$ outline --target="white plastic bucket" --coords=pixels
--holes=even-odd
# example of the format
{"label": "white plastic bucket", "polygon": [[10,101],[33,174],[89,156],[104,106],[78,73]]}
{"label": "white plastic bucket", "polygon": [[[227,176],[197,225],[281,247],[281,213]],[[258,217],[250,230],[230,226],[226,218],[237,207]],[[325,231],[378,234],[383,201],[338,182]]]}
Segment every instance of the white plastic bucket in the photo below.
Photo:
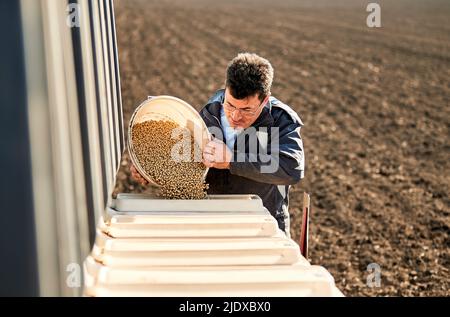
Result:
{"label": "white plastic bucket", "polygon": [[[163,95],[161,96],[151,96],[137,107],[132,116],[129,124],[128,133],[128,149],[131,160],[139,173],[150,183],[159,186],[144,170],[136,157],[132,142],[132,129],[135,124],[144,122],[150,120],[163,120],[175,122],[181,127],[188,128],[194,137],[195,141],[199,146],[202,152],[208,141],[212,139],[206,125],[198,112],[190,105],[186,102],[176,97]],[[204,180],[206,177],[208,169],[205,165]]]}

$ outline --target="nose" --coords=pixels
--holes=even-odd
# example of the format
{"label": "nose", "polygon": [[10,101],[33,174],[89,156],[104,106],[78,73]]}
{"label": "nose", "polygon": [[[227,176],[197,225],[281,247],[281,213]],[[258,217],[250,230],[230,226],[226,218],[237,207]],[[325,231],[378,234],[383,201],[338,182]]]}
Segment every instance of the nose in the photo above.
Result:
{"label": "nose", "polygon": [[239,121],[242,117],[239,110],[235,110],[234,112],[233,110],[232,116],[231,114],[233,120],[235,121]]}

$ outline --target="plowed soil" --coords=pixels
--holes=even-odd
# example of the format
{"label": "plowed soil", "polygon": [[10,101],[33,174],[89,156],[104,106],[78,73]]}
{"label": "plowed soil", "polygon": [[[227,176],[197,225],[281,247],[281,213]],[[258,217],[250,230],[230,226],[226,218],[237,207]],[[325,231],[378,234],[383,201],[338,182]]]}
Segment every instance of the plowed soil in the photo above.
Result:
{"label": "plowed soil", "polygon": [[[149,95],[176,95],[200,110],[214,91],[222,87],[228,61],[241,51],[255,52],[269,59],[276,70],[272,93],[298,112],[305,124],[302,130],[306,157],[306,178],[291,189],[292,236],[297,240],[300,230],[303,191],[310,192],[312,199],[310,238],[310,259],[313,264],[323,265],[334,275],[338,287],[348,296],[450,296],[450,198],[450,130],[450,1],[382,1],[382,28],[366,27],[366,1],[352,1],[237,0],[231,1],[182,0],[116,0],[115,7],[119,49],[125,122],[127,123],[135,107]],[[130,178],[128,155],[124,155],[115,192],[141,192],[147,189],[139,185]],[[381,287],[369,287],[365,280],[370,276],[366,266],[376,262],[381,268]]]}

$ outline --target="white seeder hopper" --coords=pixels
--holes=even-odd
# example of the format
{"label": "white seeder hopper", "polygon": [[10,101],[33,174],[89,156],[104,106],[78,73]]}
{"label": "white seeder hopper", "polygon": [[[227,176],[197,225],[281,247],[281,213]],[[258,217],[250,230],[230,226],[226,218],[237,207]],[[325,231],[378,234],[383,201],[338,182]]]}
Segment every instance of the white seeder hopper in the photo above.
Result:
{"label": "white seeder hopper", "polygon": [[90,255],[84,262],[85,290],[85,296],[174,296],[178,297],[213,296],[237,297],[241,296],[264,297],[289,296],[342,296],[329,272],[321,266],[312,265],[302,256],[298,245],[278,229],[277,222],[264,207],[260,198],[252,195],[212,195],[203,200],[164,200],[141,194],[119,194],[98,225],[95,244]]}

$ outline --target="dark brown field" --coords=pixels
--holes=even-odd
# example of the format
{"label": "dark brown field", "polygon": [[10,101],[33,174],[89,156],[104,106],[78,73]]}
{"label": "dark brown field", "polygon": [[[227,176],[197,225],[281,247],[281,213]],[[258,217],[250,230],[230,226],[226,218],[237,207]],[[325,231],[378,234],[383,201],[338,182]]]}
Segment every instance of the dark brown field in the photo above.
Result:
{"label": "dark brown field", "polygon": [[[215,90],[222,87],[228,61],[241,51],[255,52],[269,59],[275,68],[274,95],[294,108],[304,121],[303,135],[307,162],[306,178],[291,190],[292,235],[297,241],[300,229],[302,193],[306,191],[312,194],[312,206],[310,240],[310,259],[312,263],[323,265],[334,275],[338,287],[348,296],[368,295],[419,296],[450,295],[450,198],[450,83],[450,1],[382,1],[382,29],[371,29],[366,26],[366,1],[307,1],[281,0],[277,1],[135,0],[116,0],[116,7],[123,101],[126,124],[135,107],[149,95],[171,95],[181,97],[199,110]],[[141,192],[143,188],[130,179],[126,155],[117,183],[117,192]],[[369,288],[366,283],[368,263],[378,263],[381,268],[381,287]]]}

